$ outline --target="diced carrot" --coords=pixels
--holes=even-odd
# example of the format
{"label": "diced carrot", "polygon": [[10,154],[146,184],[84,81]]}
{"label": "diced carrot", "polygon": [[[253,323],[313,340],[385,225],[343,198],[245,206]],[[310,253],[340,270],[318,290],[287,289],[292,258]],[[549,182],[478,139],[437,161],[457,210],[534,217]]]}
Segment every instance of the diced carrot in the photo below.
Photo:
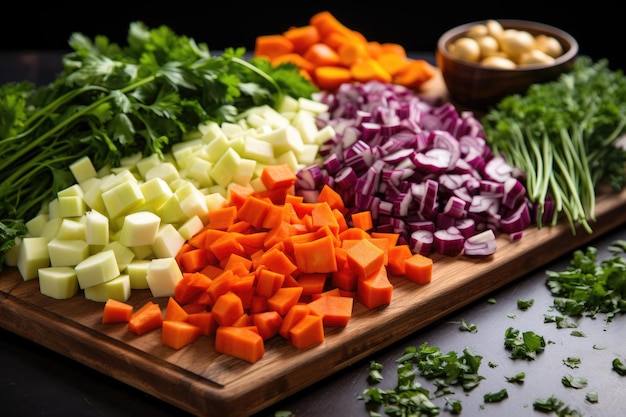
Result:
{"label": "diced carrot", "polygon": [[293,225],[285,221],[281,221],[280,224],[275,227],[267,232],[265,240],[263,244],[264,248],[268,249],[279,243],[284,241],[290,237],[298,234],[297,228]]}
{"label": "diced carrot", "polygon": [[246,361],[251,363],[255,363],[262,358],[265,352],[265,348],[263,339],[261,335],[247,327],[219,326],[216,331],[215,348],[217,352],[229,355]]}
{"label": "diced carrot", "polygon": [[335,246],[331,236],[326,236],[310,242],[296,243],[293,245],[295,262],[299,269],[305,273],[328,273],[335,272],[337,268],[335,253]]}
{"label": "diced carrot", "polygon": [[183,308],[173,297],[169,297],[168,302],[166,307],[164,320],[175,321],[184,321],[188,318],[188,313]]}
{"label": "diced carrot", "polygon": [[408,279],[419,284],[425,284],[431,282],[432,278],[433,264],[433,259],[417,253],[405,259],[405,269],[404,276]]}
{"label": "diced carrot", "polygon": [[289,342],[295,347],[299,349],[304,349],[314,345],[321,344],[324,340],[323,318],[320,316],[309,314],[303,318],[290,328],[289,333]]}
{"label": "diced carrot", "polygon": [[197,326],[188,322],[169,320],[165,320],[162,324],[162,343],[166,346],[168,346],[174,349],[179,349],[195,341],[201,334],[201,329]]}
{"label": "diced carrot", "polygon": [[398,56],[402,57],[407,58],[407,55],[406,50],[404,46],[398,43],[390,42],[383,42],[385,43],[381,43],[381,52],[384,53],[392,53]]}
{"label": "diced carrot", "polygon": [[237,217],[237,207],[233,206],[224,206],[226,207],[215,208],[208,211],[208,222],[206,227],[213,229],[223,230],[227,230],[235,221]]}
{"label": "diced carrot", "polygon": [[189,303],[187,304],[183,304],[182,307],[188,314],[192,314],[196,313],[205,312],[207,311],[207,307],[205,304],[195,303]]}
{"label": "diced carrot", "polygon": [[255,288],[255,284],[256,280],[254,271],[246,275],[239,276],[232,281],[231,286],[231,290],[239,294],[245,292],[250,291],[254,292]]}
{"label": "diced carrot", "polygon": [[253,326],[253,320],[251,316],[245,312],[240,316],[240,317],[231,324],[231,326],[236,327],[246,327]]}
{"label": "diced carrot", "polygon": [[364,229],[355,227],[350,227],[344,231],[339,234],[339,238],[342,240],[346,240],[350,239],[357,240],[366,239],[371,237],[371,234],[365,231]]}
{"label": "diced carrot", "polygon": [[364,279],[359,279],[357,283],[357,300],[367,308],[372,309],[381,306],[390,304],[392,299],[393,290],[393,286],[389,280],[386,268],[382,265],[379,270]]}
{"label": "diced carrot", "polygon": [[190,313],[188,316],[186,321],[198,327],[202,335],[209,336],[214,334],[218,326],[212,312],[208,311],[204,311],[202,312]]}
{"label": "diced carrot", "polygon": [[294,45],[288,38],[281,34],[272,34],[270,35],[263,35],[257,36],[255,41],[254,56],[257,57],[266,57],[271,60],[273,58],[277,56],[292,52],[294,51]]}
{"label": "diced carrot", "polygon": [[201,270],[198,272],[212,279],[218,276],[222,273],[223,273],[223,268],[215,264],[208,264]]}
{"label": "diced carrot", "polygon": [[353,299],[349,297],[345,297],[332,295],[326,295],[308,303],[311,310],[316,314],[322,316],[324,326],[347,326],[352,314],[353,304]]}
{"label": "diced carrot", "polygon": [[254,313],[265,312],[263,311],[268,311],[267,304],[267,297],[255,296],[253,296],[251,301],[250,312],[254,314]]}
{"label": "diced carrot", "polygon": [[241,233],[236,236],[236,240],[244,247],[245,252],[248,257],[253,253],[259,250],[263,249],[265,240],[268,232],[266,231],[259,231],[261,232],[245,233]]}
{"label": "diced carrot", "polygon": [[375,59],[380,63],[381,67],[393,77],[397,75],[401,71],[402,71],[408,62],[405,56],[401,56],[396,53],[392,52],[381,52]]}
{"label": "diced carrot", "polygon": [[282,33],[283,35],[292,42],[294,53],[302,54],[312,45],[319,42],[321,39],[319,32],[316,26],[310,25],[303,25],[305,26],[291,27]]}
{"label": "diced carrot", "polygon": [[339,33],[344,34],[348,36],[359,36],[353,33],[353,31],[340,22],[330,11],[326,10],[315,14],[309,19],[309,23],[317,28],[319,33],[322,38],[326,36],[331,33]]}
{"label": "diced carrot", "polygon": [[209,249],[215,256],[220,261],[228,258],[232,254],[245,255],[245,249],[242,244],[237,241],[237,234],[225,232],[223,235],[211,243],[209,245]]}
{"label": "diced carrot", "polygon": [[255,196],[249,196],[238,211],[238,215],[240,219],[248,222],[257,229],[261,229],[266,215],[268,213],[270,204],[266,201]]}
{"label": "diced carrot", "polygon": [[238,220],[227,228],[226,231],[229,232],[233,232],[243,234],[249,234],[253,232],[253,228],[252,227],[248,222],[240,220]]}
{"label": "diced carrot", "polygon": [[208,261],[207,250],[203,248],[194,249],[185,251],[177,255],[177,261],[180,267],[183,272],[195,272],[199,271],[206,265]]}
{"label": "diced carrot", "polygon": [[325,286],[328,279],[328,275],[324,273],[303,273],[298,276],[297,282],[303,289],[303,295],[310,295],[315,293],[319,293],[323,291]]}
{"label": "diced carrot", "polygon": [[372,58],[366,58],[354,62],[350,67],[352,78],[356,81],[364,83],[372,81],[376,81],[384,83],[390,83],[394,80],[391,74],[384,69],[379,62]]}
{"label": "diced carrot", "polygon": [[[237,264],[239,264],[243,267],[246,274],[250,272],[252,265],[252,261],[247,257],[236,253],[232,253],[227,259],[226,263],[224,264],[223,269],[231,269]],[[239,242],[238,235],[236,237]]]}
{"label": "diced carrot", "polygon": [[384,268],[385,254],[383,250],[378,247],[368,239],[364,239],[346,249],[347,255],[347,261],[350,267],[356,272],[360,279],[364,279],[377,272],[380,268]]}
{"label": "diced carrot", "polygon": [[291,274],[295,272],[298,268],[286,254],[282,251],[275,247],[265,252],[261,256],[260,261],[263,265],[267,265],[272,271],[280,273],[286,276]]}
{"label": "diced carrot", "polygon": [[370,234],[372,238],[384,238],[388,240],[388,249],[389,249],[394,246],[397,245],[400,237],[400,233],[390,232],[380,232],[372,230]]}
{"label": "diced carrot", "polygon": [[279,313],[275,311],[267,311],[258,313],[252,315],[253,323],[257,328],[259,333],[264,341],[269,339],[279,334],[279,330],[281,325],[283,321],[283,317]]}
{"label": "diced carrot", "polygon": [[256,295],[268,298],[272,296],[278,289],[282,287],[285,279],[285,275],[277,272],[272,271],[266,268],[263,268],[257,271],[256,291]]}
{"label": "diced carrot", "polygon": [[370,210],[362,210],[364,211],[355,212],[351,214],[351,219],[353,227],[361,229],[368,232],[373,229],[373,219],[372,214]]}
{"label": "diced carrot", "polygon": [[410,88],[418,88],[435,76],[436,70],[434,66],[427,61],[422,59],[417,59],[415,60],[410,60],[405,67],[400,70],[396,75],[394,79],[394,82],[400,85]]}
{"label": "diced carrot", "polygon": [[260,179],[265,186],[269,189],[273,189],[291,186],[291,185],[295,184],[297,178],[296,175],[288,164],[275,164],[273,165],[266,165],[261,172]]}
{"label": "diced carrot", "polygon": [[163,320],[163,315],[158,304],[149,300],[139,309],[133,313],[128,323],[128,330],[136,334],[141,335],[161,327]]}
{"label": "diced carrot", "polygon": [[230,326],[244,314],[242,299],[230,290],[216,298],[211,310],[217,323],[221,326]]}
{"label": "diced carrot", "polygon": [[327,203],[332,209],[336,209],[345,214],[347,211],[342,196],[328,184],[324,184],[324,185],[320,191],[317,201],[319,203]]}
{"label": "diced carrot", "polygon": [[125,322],[129,321],[133,312],[133,306],[127,303],[111,298],[109,298],[106,302],[104,306],[102,317],[102,324],[116,323]]}
{"label": "diced carrot", "polygon": [[240,208],[249,196],[253,195],[255,191],[251,186],[246,186],[236,183],[229,183],[227,190],[227,198],[230,204],[238,208]]}
{"label": "diced carrot", "polygon": [[382,52],[382,45],[380,42],[371,40],[366,43],[366,47],[370,56],[371,57],[377,59]]}
{"label": "diced carrot", "polygon": [[255,290],[254,286],[244,290],[238,290],[233,286],[232,290],[241,300],[244,311],[249,312],[252,305],[252,300],[255,294]]}
{"label": "diced carrot", "polygon": [[303,288],[301,287],[281,287],[270,297],[267,300],[268,309],[276,311],[283,317],[289,310],[292,307],[297,303],[299,299],[302,294]]}
{"label": "diced carrot", "polygon": [[337,51],[339,56],[339,62],[342,66],[349,67],[353,66],[358,62],[365,59],[370,59],[369,53],[367,50],[366,44],[352,41],[344,43],[338,47]]}
{"label": "diced carrot", "polygon": [[318,203],[311,213],[312,226],[316,230],[324,226],[328,227],[332,230],[334,234],[339,234],[339,225],[330,205],[323,203]]}
{"label": "diced carrot", "polygon": [[349,291],[356,290],[358,277],[357,273],[352,270],[346,262],[346,265],[335,272],[331,276],[331,282],[334,287],[345,290]]}
{"label": "diced carrot", "polygon": [[235,276],[231,270],[224,270],[220,275],[213,279],[209,287],[206,291],[210,297],[212,304],[222,295],[229,291],[235,279]]}
{"label": "diced carrot", "polygon": [[302,319],[306,316],[310,314],[310,307],[306,304],[295,304],[288,310],[286,314],[282,314],[283,318],[283,321],[279,330],[279,334],[285,339],[289,340],[289,330]]}
{"label": "diced carrot", "polygon": [[394,275],[405,275],[405,260],[411,257],[413,254],[410,248],[407,244],[391,246],[388,249],[388,272]]}
{"label": "diced carrot", "polygon": [[352,82],[352,73],[349,68],[333,65],[325,65],[323,66],[317,66],[313,72],[313,78],[316,84],[320,89],[332,91],[337,90],[341,84]]}

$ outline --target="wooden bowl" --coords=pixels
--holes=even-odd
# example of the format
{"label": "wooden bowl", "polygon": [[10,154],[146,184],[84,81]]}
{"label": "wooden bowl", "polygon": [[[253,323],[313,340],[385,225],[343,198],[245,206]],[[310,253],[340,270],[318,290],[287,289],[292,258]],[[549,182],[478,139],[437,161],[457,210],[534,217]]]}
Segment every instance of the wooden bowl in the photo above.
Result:
{"label": "wooden bowl", "polygon": [[447,31],[439,38],[436,53],[437,63],[446,86],[449,100],[461,109],[484,112],[508,95],[524,93],[531,84],[555,80],[562,73],[571,69],[579,51],[578,43],[571,35],[564,31],[549,25],[531,21],[502,19],[496,21],[505,29],[514,29],[527,31],[535,37],[541,34],[545,34],[554,38],[560,43],[563,52],[549,64],[535,64],[519,65],[512,69],[496,68],[483,65],[478,62],[472,62],[456,57],[450,50],[450,45],[457,39],[466,35],[470,29],[479,24],[485,25],[487,21],[481,21],[469,23],[455,27]]}

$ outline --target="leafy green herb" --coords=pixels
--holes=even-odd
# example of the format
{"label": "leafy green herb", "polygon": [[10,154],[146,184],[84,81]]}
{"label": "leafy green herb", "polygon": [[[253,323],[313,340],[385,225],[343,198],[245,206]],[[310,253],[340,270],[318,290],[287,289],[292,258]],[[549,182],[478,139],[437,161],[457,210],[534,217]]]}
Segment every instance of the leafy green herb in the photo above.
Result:
{"label": "leafy green herb", "polygon": [[375,361],[371,361],[370,363],[369,370],[369,377],[370,381],[375,382],[380,382],[384,379],[381,372],[383,368],[383,365]]}
{"label": "leafy green herb", "polygon": [[507,349],[511,351],[510,358],[513,359],[528,359],[532,360],[536,359],[537,353],[541,352],[545,349],[546,343],[543,337],[538,335],[532,331],[527,331],[522,333],[517,329],[510,327],[505,330],[505,340],[504,344]]}
{"label": "leafy green herb", "polygon": [[[161,155],[175,143],[197,134],[199,124],[206,122],[235,122],[242,110],[261,105],[277,106],[284,96],[309,97],[317,89],[301,75],[295,65],[287,63],[273,68],[267,60],[256,58],[245,60],[245,48],[229,48],[219,55],[211,55],[207,45],[176,34],[166,26],[150,29],[140,22],[133,22],[129,28],[126,46],[111,43],[104,35],[90,39],[79,33],[74,33],[68,42],[73,51],[63,57],[63,71],[51,84],[38,88],[28,83],[10,84],[0,88],[0,218],[6,229],[20,230],[16,222],[29,220],[38,213],[42,205],[53,199],[58,191],[75,182],[67,166],[83,156],[89,156],[97,168],[118,166],[122,158],[133,155]],[[14,235],[2,232],[0,246],[4,250],[14,244]]]}
{"label": "leafy green herb", "polygon": [[522,310],[526,310],[531,307],[534,303],[534,299],[530,299],[526,300],[522,299],[518,299],[517,302],[517,307]]}
{"label": "leafy green herb", "polygon": [[564,401],[560,400],[554,396],[549,397],[536,399],[533,403],[533,408],[536,410],[546,412],[558,411],[560,409],[564,406]]}
{"label": "leafy green herb", "polygon": [[446,397],[445,401],[446,408],[450,410],[451,414],[455,414],[456,415],[461,413],[462,411],[462,404],[460,400]]}
{"label": "leafy green herb", "polygon": [[521,372],[511,377],[506,377],[504,378],[508,381],[506,382],[517,383],[521,383],[524,381],[525,377],[525,372]]}
{"label": "leafy green herb", "polygon": [[490,298],[486,301],[490,304],[496,304],[496,302],[497,302],[495,298]]}
{"label": "leafy green herb", "polygon": [[612,369],[618,373],[619,375],[624,376],[626,375],[626,366],[620,359],[616,358],[612,361]]}
{"label": "leafy green herb", "polygon": [[588,382],[586,378],[582,377],[575,377],[571,375],[567,374],[567,375],[563,376],[561,382],[562,380],[563,385],[567,387],[578,389],[586,387]]}
{"label": "leafy green herb", "polygon": [[508,313],[507,315],[507,319],[508,318],[514,319],[518,317],[517,316],[515,313]]}
{"label": "leafy green herb", "polygon": [[569,334],[575,337],[587,337],[585,333],[583,332],[574,330]]}
{"label": "leafy green herb", "polygon": [[586,400],[590,402],[591,403],[596,403],[599,401],[599,397],[597,391],[589,391],[586,395]]}
{"label": "leafy green herb", "polygon": [[508,398],[508,393],[506,389],[501,389],[500,391],[489,393],[484,394],[484,399],[485,403],[490,403],[499,402],[507,398]]}
{"label": "leafy green herb", "polygon": [[460,329],[462,331],[466,331],[474,333],[478,331],[478,329],[476,325],[468,322],[464,319],[461,320]]}
{"label": "leafy green herb", "polygon": [[597,258],[598,252],[596,247],[590,246],[585,250],[579,249],[574,251],[569,265],[565,271],[546,271],[547,277],[546,285],[554,296],[554,307],[563,314],[570,316],[576,316],[587,315],[593,317],[599,313],[606,313],[608,322],[617,314],[623,312],[626,308],[625,290],[626,286],[626,261],[618,252],[600,262]]}
{"label": "leafy green herb", "polygon": [[492,361],[490,361],[489,360],[488,365],[490,368],[494,368],[498,367],[498,364]]}
{"label": "leafy green herb", "polygon": [[565,359],[564,358],[563,362],[565,365],[571,368],[578,368],[581,363],[581,362],[580,358],[574,357],[569,357]]}
{"label": "leafy green herb", "polygon": [[[589,233],[593,232],[590,223],[595,220],[595,188],[601,181],[609,184],[616,190],[621,190],[626,182],[624,166],[626,159],[626,150],[616,146],[617,141],[626,131],[626,78],[621,71],[610,71],[607,59],[594,62],[588,57],[582,56],[575,61],[572,71],[562,74],[556,81],[532,85],[524,95],[519,94],[506,97],[483,117],[482,122],[489,143],[495,154],[503,156],[511,164],[524,172],[524,181],[529,199],[536,207],[535,222],[540,229],[544,223],[556,224],[562,214],[567,218],[574,235],[579,224]],[[555,207],[551,214],[548,207]]]}

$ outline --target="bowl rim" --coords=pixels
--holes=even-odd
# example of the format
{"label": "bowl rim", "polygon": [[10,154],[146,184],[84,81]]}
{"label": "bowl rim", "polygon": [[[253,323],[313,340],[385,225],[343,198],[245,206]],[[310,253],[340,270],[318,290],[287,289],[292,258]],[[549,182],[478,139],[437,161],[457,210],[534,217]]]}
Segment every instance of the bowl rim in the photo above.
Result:
{"label": "bowl rim", "polygon": [[[579,45],[577,41],[571,34],[564,30],[554,26],[540,22],[520,19],[486,19],[467,23],[453,27],[442,34],[437,41],[437,52],[445,56],[448,60],[465,65],[470,68],[478,69],[490,72],[526,72],[536,70],[540,70],[557,66],[568,62],[576,57],[579,51]],[[556,58],[554,62],[549,64],[529,64],[522,67],[518,66],[515,68],[497,68],[484,66],[479,63],[458,59],[452,55],[446,46],[450,41],[459,37],[465,32],[475,25],[484,24],[490,20],[494,20],[500,23],[503,28],[513,28],[527,30],[549,34],[557,37],[567,44],[568,49],[563,54]]]}

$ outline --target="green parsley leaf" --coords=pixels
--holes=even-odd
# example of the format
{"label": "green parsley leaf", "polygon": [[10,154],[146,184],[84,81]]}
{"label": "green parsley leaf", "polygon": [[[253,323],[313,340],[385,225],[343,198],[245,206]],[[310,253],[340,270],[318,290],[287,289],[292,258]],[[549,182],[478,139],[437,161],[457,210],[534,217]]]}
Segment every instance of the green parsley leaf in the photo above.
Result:
{"label": "green parsley leaf", "polygon": [[524,382],[525,376],[525,372],[521,372],[511,377],[506,377],[504,378],[508,381],[506,382],[516,383],[520,383]]}
{"label": "green parsley leaf", "polygon": [[501,389],[500,391],[488,393],[484,394],[484,399],[485,403],[490,403],[499,402],[507,398],[508,398],[508,393],[506,389]]}
{"label": "green parsley leaf", "polygon": [[612,369],[618,373],[619,375],[624,376],[626,375],[626,366],[620,359],[616,358],[612,361]]}

